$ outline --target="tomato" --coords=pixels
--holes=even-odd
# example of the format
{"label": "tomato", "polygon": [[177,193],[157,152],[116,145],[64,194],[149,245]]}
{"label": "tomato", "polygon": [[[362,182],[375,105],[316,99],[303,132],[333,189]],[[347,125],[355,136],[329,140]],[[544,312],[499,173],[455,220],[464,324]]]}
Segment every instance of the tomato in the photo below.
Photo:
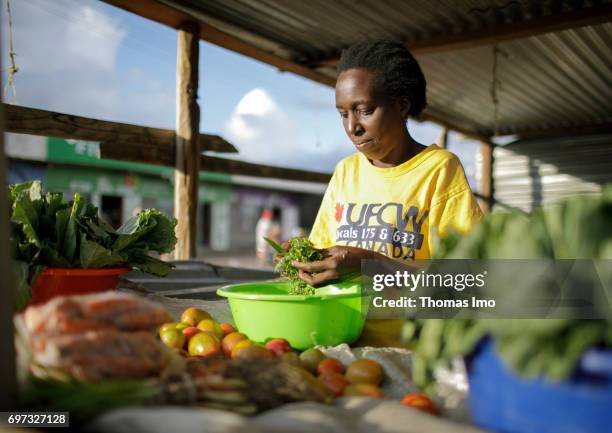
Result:
{"label": "tomato", "polygon": [[274,354],[269,350],[262,346],[252,344],[246,347],[238,349],[240,344],[238,344],[235,349],[237,353],[231,358],[236,359],[246,359],[250,360],[261,359],[267,359],[274,358]]}
{"label": "tomato", "polygon": [[161,333],[169,329],[175,329],[178,323],[176,322],[169,322],[171,323],[166,323],[162,325],[161,326],[159,329],[160,339],[161,337]]}
{"label": "tomato", "polygon": [[255,344],[251,340],[245,339],[237,342],[233,347],[231,351],[231,359],[233,359],[237,357],[238,353],[246,348],[254,345]]}
{"label": "tomato", "polygon": [[317,367],[318,374],[333,373],[343,374],[345,370],[344,366],[341,362],[337,360],[332,358],[322,360]]}
{"label": "tomato", "polygon": [[311,348],[306,350],[299,355],[300,361],[303,367],[307,370],[314,374],[317,372],[317,368],[320,362],[327,358],[320,350],[315,348]]}
{"label": "tomato", "polygon": [[160,337],[163,343],[168,347],[174,349],[181,349],[184,345],[186,340],[186,336],[179,330],[175,328],[168,328],[160,332]]}
{"label": "tomato", "polygon": [[297,353],[292,351],[292,352],[283,353],[279,358],[283,361],[301,368],[303,368],[298,355]]}
{"label": "tomato", "polygon": [[217,323],[210,319],[205,319],[197,323],[197,328],[204,332],[207,332],[213,335],[219,339],[223,339],[223,332],[221,328]]}
{"label": "tomato", "polygon": [[188,327],[184,329],[183,328],[182,332],[186,337],[187,340],[189,340],[195,335],[203,331],[195,327]]}
{"label": "tomato", "polygon": [[369,383],[350,383],[345,389],[343,395],[346,396],[365,396],[377,398],[382,398],[384,395],[383,391],[377,386]]}
{"label": "tomato", "polygon": [[317,378],[323,385],[337,397],[341,396],[346,388],[349,384],[348,380],[341,374],[331,372],[320,374]]}
{"label": "tomato", "polygon": [[278,338],[277,339],[273,339],[265,343],[265,347],[274,353],[275,356],[280,357],[285,353],[289,353],[293,351],[289,343],[286,339]]}
{"label": "tomato", "polygon": [[419,392],[413,392],[404,396],[400,402],[402,404],[409,407],[415,408],[422,411],[427,412],[433,415],[437,415],[438,411],[436,405],[426,394]]}
{"label": "tomato", "polygon": [[229,323],[222,323],[219,325],[223,332],[223,336],[225,336],[231,333],[236,332],[236,330],[233,325],[232,325]]}
{"label": "tomato", "polygon": [[352,383],[367,383],[375,385],[379,385],[383,379],[383,369],[377,362],[369,359],[358,359],[350,364],[346,372],[347,379]]}
{"label": "tomato", "polygon": [[211,319],[211,315],[207,312],[203,310],[194,307],[190,307],[183,311],[180,321],[189,325],[190,326],[195,326],[201,321],[205,319]]}
{"label": "tomato", "polygon": [[233,332],[225,336],[222,341],[222,348],[223,352],[226,357],[230,357],[233,347],[239,342],[243,340],[248,340],[248,338],[245,334],[237,332]]}
{"label": "tomato", "polygon": [[194,356],[207,357],[216,355],[221,354],[221,346],[219,340],[215,337],[205,332],[200,332],[192,337],[189,341],[188,348],[189,355]]}

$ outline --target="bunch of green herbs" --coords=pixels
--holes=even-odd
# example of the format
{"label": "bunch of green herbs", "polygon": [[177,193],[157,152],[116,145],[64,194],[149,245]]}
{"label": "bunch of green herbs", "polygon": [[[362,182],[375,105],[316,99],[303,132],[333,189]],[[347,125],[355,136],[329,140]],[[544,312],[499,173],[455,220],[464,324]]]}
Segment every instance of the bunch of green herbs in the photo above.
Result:
{"label": "bunch of green herbs", "polygon": [[11,226],[10,239],[18,292],[17,307],[21,308],[30,301],[30,287],[40,271],[46,267],[83,268],[97,268],[127,266],[158,276],[166,276],[174,265],[151,256],[149,252],[168,253],[173,250],[177,240],[174,231],[176,220],[168,218],[155,209],[145,209],[116,230],[99,217],[97,207],[87,202],[77,192],[72,201],[66,202],[61,193],[44,192],[41,181],[30,181],[9,186],[10,222]]}
{"label": "bunch of green herbs", "polygon": [[[414,349],[413,366],[413,381],[430,392],[434,381],[434,370],[438,367],[448,367],[452,359],[459,356],[469,356],[484,337],[491,338],[502,359],[523,377],[544,377],[552,381],[560,381],[571,375],[584,352],[591,347],[612,347],[612,323],[607,320],[581,320],[569,319],[433,319],[409,320],[404,324],[403,341]],[[455,233],[438,241],[436,258],[447,259],[538,259],[542,258],[561,259],[583,258],[594,259],[612,259],[612,188],[608,186],[600,197],[579,196],[546,208],[539,208],[529,216],[519,211],[489,214],[468,236],[463,237]],[[543,294],[536,291],[529,295],[536,299]]]}
{"label": "bunch of green herbs", "polygon": [[314,248],[313,244],[305,237],[295,238],[290,240],[290,246],[288,251],[282,255],[281,260],[276,264],[276,269],[280,274],[288,279],[290,283],[290,289],[289,293],[295,295],[311,295],[315,293],[315,288],[309,285],[298,277],[299,271],[292,264],[293,261],[306,262],[318,261],[323,259],[323,255],[321,251]]}

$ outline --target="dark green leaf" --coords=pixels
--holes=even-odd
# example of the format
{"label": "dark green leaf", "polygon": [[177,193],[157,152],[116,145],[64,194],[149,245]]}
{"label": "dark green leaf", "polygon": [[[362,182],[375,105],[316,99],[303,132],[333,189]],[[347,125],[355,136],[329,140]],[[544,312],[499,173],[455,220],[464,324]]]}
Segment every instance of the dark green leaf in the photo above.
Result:
{"label": "dark green leaf", "polygon": [[163,277],[167,275],[171,270],[175,266],[169,263],[147,255],[137,255],[133,256],[130,262],[133,266],[143,272]]}
{"label": "dark green leaf", "polygon": [[80,253],[80,263],[82,268],[97,268],[115,266],[123,265],[123,257],[109,249],[104,248],[103,246],[94,241],[86,239],[85,235],[81,234]]}
{"label": "dark green leaf", "polygon": [[77,223],[76,221],[80,214],[83,204],[80,195],[76,192],[66,227],[65,233],[61,247],[61,254],[65,257],[67,261],[71,262],[74,260],[77,249],[78,243]]}
{"label": "dark green leaf", "polygon": [[31,300],[31,289],[28,280],[29,267],[26,262],[14,260],[13,263],[14,280],[16,289],[16,307],[18,311],[23,310]]}

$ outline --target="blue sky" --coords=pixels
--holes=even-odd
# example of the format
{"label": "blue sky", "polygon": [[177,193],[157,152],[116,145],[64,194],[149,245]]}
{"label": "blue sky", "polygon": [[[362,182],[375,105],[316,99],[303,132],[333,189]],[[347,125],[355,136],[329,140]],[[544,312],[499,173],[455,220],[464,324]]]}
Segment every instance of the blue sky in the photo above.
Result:
{"label": "blue sky", "polygon": [[[11,0],[13,23],[13,39],[19,71],[15,77],[18,104],[91,117],[173,129],[175,122],[175,87],[176,31],[96,0]],[[200,47],[200,77],[199,100],[201,108],[201,131],[223,136],[240,150],[240,158],[254,162],[321,171],[331,171],[338,160],[354,151],[346,137],[335,109],[333,89],[289,73],[282,73],[270,66],[202,41]],[[459,136],[453,135],[450,148],[460,156],[471,179],[474,168],[474,143],[457,140]],[[410,121],[409,128],[415,138],[425,144],[434,143],[441,129],[433,124]],[[5,0],[1,0],[3,20],[3,84],[6,80],[8,31]]]}

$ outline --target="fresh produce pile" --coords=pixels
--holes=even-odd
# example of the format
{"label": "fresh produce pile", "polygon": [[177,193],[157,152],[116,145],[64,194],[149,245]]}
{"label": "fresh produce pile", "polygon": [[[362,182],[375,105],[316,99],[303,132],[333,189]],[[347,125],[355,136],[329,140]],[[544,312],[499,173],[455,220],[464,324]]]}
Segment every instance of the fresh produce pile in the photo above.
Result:
{"label": "fresh produce pile", "polygon": [[[293,350],[287,340],[280,338],[271,339],[263,345],[257,344],[249,339],[247,335],[239,332],[229,323],[216,323],[206,311],[191,307],[182,313],[180,322],[173,322],[162,325],[159,330],[160,339],[170,348],[187,359],[217,359],[224,358],[243,362],[248,365],[253,362],[277,359],[301,370],[300,380],[311,384],[314,379],[335,397],[348,396],[366,396],[378,398],[385,396],[380,386],[384,379],[384,372],[382,366],[372,359],[359,359],[346,366],[336,359],[328,357],[315,347],[299,353]],[[418,393],[411,393],[402,398],[402,404],[420,409],[433,414],[438,414],[435,405],[427,396]],[[269,385],[261,384],[264,388]]]}
{"label": "fresh produce pile", "polygon": [[[584,351],[592,347],[612,347],[612,323],[606,320],[539,319],[520,320],[465,319],[431,319],[405,322],[403,333],[406,343],[415,348],[413,363],[413,378],[417,384],[431,391],[434,370],[438,366],[447,366],[453,357],[469,355],[484,336],[490,336],[501,356],[514,370],[525,377],[544,376],[553,381],[559,381],[571,375]],[[503,213],[489,215],[466,238],[453,234],[440,241],[436,257],[452,259],[485,259],[489,258],[520,259],[541,258],[564,259],[577,258],[612,259],[612,188],[608,187],[600,197],[575,197],[555,206],[536,210],[529,217],[519,212]],[[536,291],[529,295],[536,299],[541,295]]]}
{"label": "fresh produce pile", "polygon": [[168,218],[155,209],[145,209],[116,230],[99,218],[97,207],[87,202],[77,193],[72,201],[66,203],[61,193],[43,192],[41,181],[30,181],[9,186],[9,196],[11,215],[11,247],[19,290],[18,308],[22,308],[30,299],[29,288],[40,271],[46,266],[68,268],[97,268],[127,266],[137,268],[144,272],[164,277],[174,266],[149,255],[150,252],[169,253],[174,249],[176,238],[174,230],[177,221]]}
{"label": "fresh produce pile", "polygon": [[[272,339],[263,346],[255,343],[226,323],[217,324],[206,311],[190,307],[182,313],[180,322],[169,322],[169,316],[161,307],[150,301],[125,293],[107,292],[88,295],[58,297],[42,305],[29,307],[26,312],[16,316],[20,379],[20,403],[23,410],[69,411],[74,424],[79,426],[106,411],[122,407],[171,404],[222,409],[248,415],[274,408],[286,403],[300,401],[331,403],[337,396],[366,396],[379,398],[384,395],[379,386],[384,380],[383,368],[371,359],[357,359],[347,366],[313,348],[297,354],[283,338]],[[432,413],[437,413],[434,403],[420,393],[410,393],[401,400],[402,404]]]}
{"label": "fresh produce pile", "polygon": [[288,279],[291,285],[290,294],[301,295],[311,295],[315,293],[315,288],[309,285],[298,277],[298,269],[292,265],[292,261],[307,262],[323,260],[323,255],[321,251],[314,248],[313,244],[306,238],[294,238],[290,240],[290,247],[288,251],[282,255],[281,260],[276,264],[276,269],[280,274]]}
{"label": "fresh produce pile", "polygon": [[[247,414],[271,408],[290,401],[311,401],[328,402],[332,397],[320,383],[304,370],[272,356],[260,357],[261,352],[244,349],[251,356],[230,361],[205,351],[207,340],[197,336],[208,336],[216,342],[218,327],[207,328],[199,319],[209,316],[192,308],[183,315],[186,325],[195,323],[205,330],[190,338],[192,348],[200,355],[187,358],[179,356],[165,345],[175,347],[175,342],[168,340],[170,326],[161,326],[172,319],[163,308],[150,301],[124,293],[106,292],[89,295],[59,297],[42,305],[29,307],[25,313],[16,316],[17,338],[21,382],[20,387],[21,403],[24,409],[71,411],[71,420],[84,421],[104,411],[128,405],[175,404],[220,408]],[[157,331],[164,338],[163,343],[156,335]],[[209,326],[217,324],[208,319]]]}

